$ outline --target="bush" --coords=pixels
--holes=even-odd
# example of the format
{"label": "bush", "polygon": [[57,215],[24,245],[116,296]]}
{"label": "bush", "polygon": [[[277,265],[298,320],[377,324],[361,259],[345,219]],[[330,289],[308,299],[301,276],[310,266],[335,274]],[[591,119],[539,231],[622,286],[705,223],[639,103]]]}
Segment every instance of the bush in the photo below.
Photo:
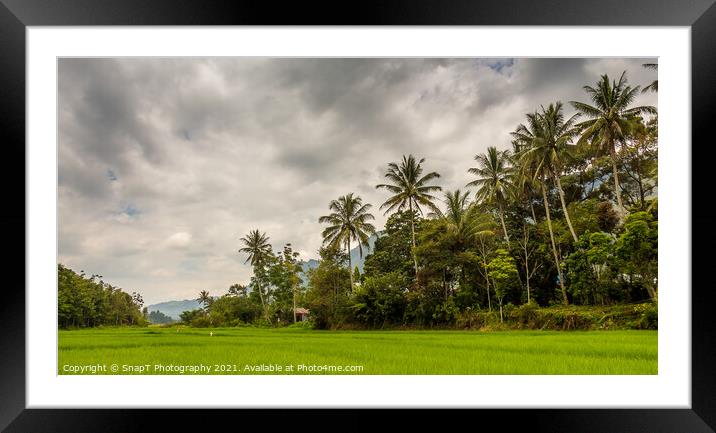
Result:
{"label": "bush", "polygon": [[656,310],[653,304],[648,303],[633,306],[627,305],[598,307],[574,306],[555,306],[542,309],[535,304],[524,304],[511,310],[506,321],[515,329],[577,330],[634,329],[657,329],[656,316]]}
{"label": "bush", "polygon": [[538,317],[539,306],[535,302],[531,302],[519,306],[513,309],[508,315],[508,320],[514,320],[519,327],[534,328]]}
{"label": "bush", "polygon": [[313,325],[314,324],[309,321],[299,321],[301,322],[291,323],[291,324],[287,326],[287,328],[292,329],[313,329]]}
{"label": "bush", "polygon": [[191,324],[192,327],[201,328],[203,328],[211,326],[211,324],[208,317],[204,316],[199,316],[192,319]]}
{"label": "bush", "polygon": [[638,327],[641,329],[650,329],[654,330],[658,329],[658,307],[657,303],[653,303],[649,304],[640,304],[638,310],[641,314],[638,323]]}
{"label": "bush", "polygon": [[500,325],[500,321],[499,310],[488,311],[488,310],[475,309],[475,310],[469,310],[458,314],[455,321],[456,326],[460,328],[470,329],[491,330]]}

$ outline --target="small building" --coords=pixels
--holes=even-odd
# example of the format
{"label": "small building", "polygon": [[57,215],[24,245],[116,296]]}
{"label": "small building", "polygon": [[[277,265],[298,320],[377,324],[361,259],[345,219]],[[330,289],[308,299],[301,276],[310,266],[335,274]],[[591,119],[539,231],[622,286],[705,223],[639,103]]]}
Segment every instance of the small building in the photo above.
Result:
{"label": "small building", "polygon": [[298,322],[308,321],[309,312],[310,313],[308,309],[302,308],[295,308],[295,312],[296,320]]}

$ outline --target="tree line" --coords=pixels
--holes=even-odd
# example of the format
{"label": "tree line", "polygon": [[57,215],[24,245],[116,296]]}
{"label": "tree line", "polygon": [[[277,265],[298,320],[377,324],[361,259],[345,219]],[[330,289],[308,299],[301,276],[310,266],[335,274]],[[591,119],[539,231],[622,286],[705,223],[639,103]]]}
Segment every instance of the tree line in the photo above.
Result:
{"label": "tree line", "polygon": [[[309,308],[312,325],[318,328],[406,326],[451,326],[470,315],[487,312],[502,320],[506,310],[524,307],[537,308],[555,305],[611,305],[650,301],[656,306],[658,295],[657,273],[658,223],[657,179],[658,119],[656,107],[633,105],[639,92],[659,90],[656,80],[643,89],[629,85],[624,72],[616,81],[603,74],[594,86],[584,86],[586,101],[569,101],[576,114],[566,117],[563,102],[555,101],[527,115],[509,136],[511,149],[499,150],[494,146],[475,156],[473,167],[464,167],[474,178],[463,187],[446,192],[439,183],[441,174],[429,170],[427,159],[405,154],[400,161],[388,163],[383,181],[375,187],[388,195],[378,209],[389,216],[382,231],[374,226],[373,206],[351,192],[328,202],[328,213],[317,220],[324,226],[318,267],[306,271],[290,243],[275,253],[267,233],[254,229],[241,238],[239,252],[254,271],[248,285],[234,284],[220,297],[203,290],[199,295],[200,309],[182,312],[181,321],[196,326],[237,326],[245,324],[281,325],[296,322],[296,307]],[[60,266],[60,326],[67,327],[141,323],[141,299],[101,282],[101,276],[86,277]],[[352,262],[350,252],[356,246],[361,257],[366,253],[363,273]],[[370,237],[376,241],[368,252]]]}
{"label": "tree line", "polygon": [[63,328],[78,328],[104,326],[138,325],[143,326],[147,324],[146,311],[142,309],[144,302],[140,294],[135,292],[128,293],[117,287],[103,281],[101,275],[86,276],[84,271],[77,273],[59,263],[58,268],[58,327]]}
{"label": "tree line", "polygon": [[[293,306],[308,306],[315,326],[325,328],[358,324],[365,326],[452,324],[462,315],[480,311],[494,311],[502,319],[504,306],[531,305],[610,305],[658,299],[657,280],[658,219],[657,182],[658,115],[655,107],[632,104],[641,91],[658,91],[657,80],[645,88],[629,85],[625,72],[615,81],[604,74],[594,86],[583,86],[588,102],[569,101],[576,114],[566,117],[563,102],[555,101],[526,116],[510,135],[511,149],[499,150],[494,146],[474,156],[475,166],[466,168],[475,178],[460,189],[445,192],[439,184],[440,174],[427,169],[426,159],[408,155],[388,164],[383,183],[375,186],[389,194],[379,208],[389,216],[384,229],[379,232],[374,225],[373,206],[352,192],[329,202],[329,212],[318,220],[324,227],[319,266],[306,272],[306,284],[301,284],[300,271],[289,243],[281,255],[274,254],[267,234],[254,229],[241,239],[242,249],[254,271],[245,300],[255,299],[254,317],[269,323],[291,321]],[[371,236],[377,237],[372,251],[366,256],[363,274],[351,262],[350,250],[356,245],[362,257]]]}

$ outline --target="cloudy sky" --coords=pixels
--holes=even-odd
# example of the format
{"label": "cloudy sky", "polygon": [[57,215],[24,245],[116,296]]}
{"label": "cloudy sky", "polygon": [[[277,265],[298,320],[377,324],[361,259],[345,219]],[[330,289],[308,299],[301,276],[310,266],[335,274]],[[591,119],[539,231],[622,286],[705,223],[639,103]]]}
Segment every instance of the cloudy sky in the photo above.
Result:
{"label": "cloudy sky", "polygon": [[[240,238],[253,228],[267,232],[276,251],[289,241],[305,258],[316,257],[321,242],[319,216],[326,214],[329,201],[352,191],[374,205],[377,226],[381,229],[386,219],[378,209],[387,193],[375,189],[388,163],[410,153],[426,158],[425,169],[439,171],[443,188],[465,187],[474,155],[491,146],[509,148],[509,134],[528,112],[554,101],[587,100],[581,86],[595,83],[604,72],[616,78],[626,69],[630,84],[646,86],[657,74],[640,66],[656,59],[311,59],[201,58],[125,59],[59,59],[59,261],[75,270],[104,275],[104,280],[142,294],[147,304],[174,299],[191,299],[203,288],[220,295],[234,282],[248,283],[252,271],[238,252]],[[656,95],[648,92],[636,102],[656,105]]]}

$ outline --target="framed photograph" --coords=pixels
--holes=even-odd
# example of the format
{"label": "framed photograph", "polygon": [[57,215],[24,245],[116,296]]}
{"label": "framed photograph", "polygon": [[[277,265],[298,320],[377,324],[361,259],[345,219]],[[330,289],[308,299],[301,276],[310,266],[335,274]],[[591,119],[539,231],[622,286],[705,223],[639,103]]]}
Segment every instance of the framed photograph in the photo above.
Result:
{"label": "framed photograph", "polygon": [[135,4],[4,0],[0,12],[2,120],[7,154],[6,182],[25,178],[25,189],[11,188],[3,219],[13,252],[7,260],[11,280],[3,304],[0,367],[0,426],[8,431],[146,431],[173,417],[186,429],[198,428],[205,416],[265,420],[265,408],[275,409],[275,425],[294,425],[298,408],[310,416],[363,416],[345,409],[420,409],[409,416],[417,425],[436,415],[426,409],[469,408],[463,414],[516,431],[593,431],[710,432],[716,427],[713,297],[707,279],[710,233],[708,146],[691,146],[705,140],[714,104],[716,9],[712,1],[650,3],[645,1],[468,3],[396,2],[342,16],[316,3],[276,10],[247,2],[208,8],[199,2]]}

